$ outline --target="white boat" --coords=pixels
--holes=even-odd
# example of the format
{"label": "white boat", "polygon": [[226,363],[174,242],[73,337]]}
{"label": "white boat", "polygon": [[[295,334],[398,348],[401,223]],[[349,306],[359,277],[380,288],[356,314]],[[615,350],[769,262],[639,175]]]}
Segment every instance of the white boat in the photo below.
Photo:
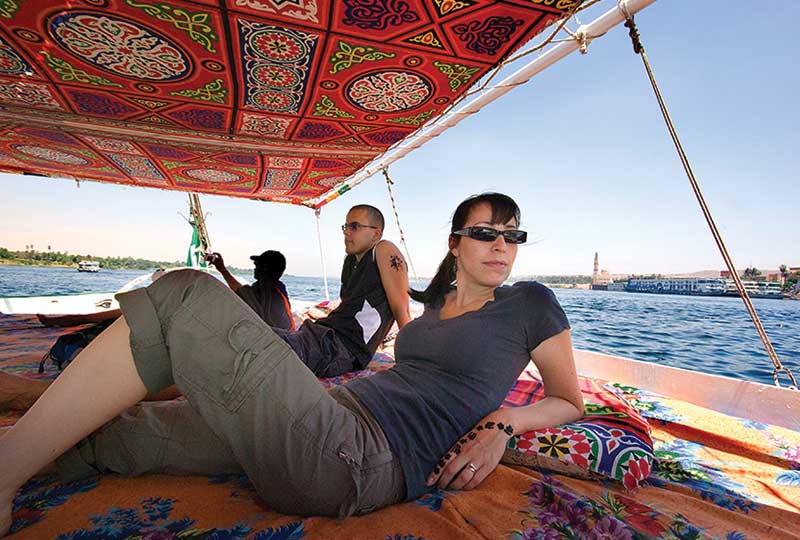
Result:
{"label": "white boat", "polygon": [[[733,280],[726,278],[709,278],[683,277],[681,278],[629,278],[624,290],[628,292],[682,295],[717,296],[741,296]],[[783,298],[780,284],[776,282],[754,281],[741,281],[750,298],[779,299]]]}
{"label": "white boat", "polygon": [[95,261],[82,260],[78,263],[77,270],[80,272],[86,272],[93,273],[100,272],[101,267],[99,262]]}
{"label": "white boat", "polygon": [[[782,293],[780,284],[775,282],[753,281],[744,281],[743,283],[749,295],[754,298],[764,298],[781,299],[785,296]],[[738,292],[731,280],[726,280],[726,294],[730,296],[739,296]]]}
{"label": "white boat", "polygon": [[52,315],[77,314],[88,314],[113,309],[118,309],[119,307],[111,292],[99,292],[95,293],[55,295],[27,297],[6,297],[0,298],[0,314],[14,315],[19,314],[48,314]]}

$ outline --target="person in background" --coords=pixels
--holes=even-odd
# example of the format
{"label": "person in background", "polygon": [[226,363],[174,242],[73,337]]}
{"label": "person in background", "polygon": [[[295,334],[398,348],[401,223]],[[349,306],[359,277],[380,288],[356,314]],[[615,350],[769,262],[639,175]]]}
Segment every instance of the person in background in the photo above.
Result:
{"label": "person in background", "polygon": [[[351,371],[364,369],[388,333],[394,321],[400,329],[410,321],[407,266],[396,244],[382,238],[385,222],[380,210],[370,205],[361,204],[350,208],[342,226],[346,256],[344,260],[341,275],[340,304],[327,316],[315,321],[307,320],[295,331],[271,325],[274,331],[285,341],[317,377],[333,377]],[[222,274],[229,286],[252,306],[251,302],[239,292],[244,288],[227,270],[218,253],[213,253],[209,259]],[[257,260],[257,277],[259,264]]]}
{"label": "person in background", "polygon": [[226,268],[222,255],[216,252],[207,255],[206,260],[214,266],[221,274],[230,288],[243,300],[271,327],[292,331],[295,329],[289,297],[284,283],[280,280],[286,268],[286,260],[283,254],[278,251],[268,250],[259,255],[249,257],[255,264],[254,275],[255,282],[251,284],[241,284]]}

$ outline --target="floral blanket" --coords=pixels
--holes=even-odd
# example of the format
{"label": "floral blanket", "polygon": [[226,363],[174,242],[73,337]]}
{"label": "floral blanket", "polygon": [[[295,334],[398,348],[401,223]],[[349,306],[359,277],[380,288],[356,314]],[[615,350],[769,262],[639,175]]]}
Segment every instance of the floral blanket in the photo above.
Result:
{"label": "floral blanket", "polygon": [[[587,480],[519,466],[500,466],[478,489],[468,492],[436,491],[415,501],[398,505],[364,516],[340,520],[280,515],[266,507],[243,476],[191,477],[146,476],[130,479],[110,475],[64,485],[51,477],[38,478],[26,484],[15,499],[12,539],[63,540],[109,539],[114,540],[288,540],[337,538],[375,540],[411,540],[508,538],[522,540],[642,540],[651,538],[740,540],[761,539],[797,539],[800,534],[800,433],[729,416],[680,401],[612,383],[613,389],[627,398],[649,421],[658,461],[644,486],[631,491],[613,480]],[[0,315],[0,370],[36,377],[41,356],[63,330],[42,328],[33,317]],[[361,372],[322,382],[326,385],[340,384],[369,373]],[[371,367],[385,370],[391,357],[379,354]],[[0,413],[0,426],[12,425],[17,416]],[[56,369],[49,365],[42,377],[54,377]]]}

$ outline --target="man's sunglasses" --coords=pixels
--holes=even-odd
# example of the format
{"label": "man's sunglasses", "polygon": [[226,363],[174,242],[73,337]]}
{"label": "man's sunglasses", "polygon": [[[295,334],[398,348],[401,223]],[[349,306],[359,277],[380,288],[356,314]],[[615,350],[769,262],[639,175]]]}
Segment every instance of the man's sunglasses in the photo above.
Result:
{"label": "man's sunglasses", "polygon": [[480,226],[475,227],[469,227],[459,230],[453,232],[454,235],[465,236],[480,241],[489,242],[493,242],[499,235],[503,236],[505,242],[509,244],[521,244],[527,241],[527,231],[512,229],[504,230],[500,230],[488,227]]}
{"label": "man's sunglasses", "polygon": [[349,230],[353,232],[358,232],[362,228],[366,228],[377,229],[380,227],[358,223],[360,222],[350,222],[342,225],[341,228],[343,232]]}

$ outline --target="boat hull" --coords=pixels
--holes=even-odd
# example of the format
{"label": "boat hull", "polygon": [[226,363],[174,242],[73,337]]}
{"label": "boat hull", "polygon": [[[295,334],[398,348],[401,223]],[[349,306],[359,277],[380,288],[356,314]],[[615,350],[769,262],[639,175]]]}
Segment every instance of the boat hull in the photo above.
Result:
{"label": "boat hull", "polygon": [[[628,385],[735,416],[800,431],[800,391],[699,372],[589,351],[575,350],[576,368],[579,374],[598,379]],[[782,383],[789,384],[785,378]]]}
{"label": "boat hull", "polygon": [[27,297],[12,297],[0,298],[0,313],[7,314],[89,314],[119,308],[119,304],[114,298],[114,292],[93,293],[69,295]]}

